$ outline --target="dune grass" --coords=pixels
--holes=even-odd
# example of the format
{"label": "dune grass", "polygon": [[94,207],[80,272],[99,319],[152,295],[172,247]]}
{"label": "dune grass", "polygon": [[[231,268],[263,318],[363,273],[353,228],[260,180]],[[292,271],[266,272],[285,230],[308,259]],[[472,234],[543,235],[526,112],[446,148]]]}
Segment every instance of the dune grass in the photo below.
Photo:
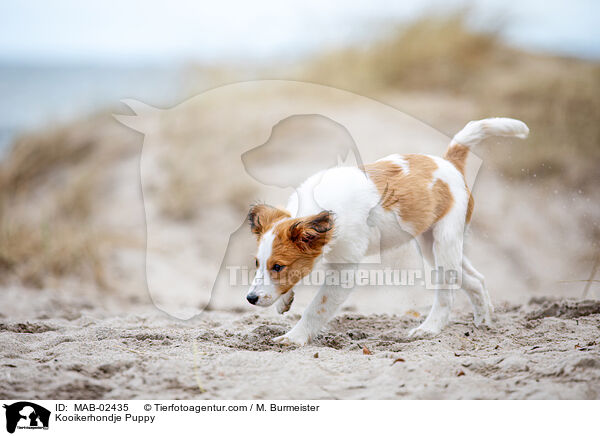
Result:
{"label": "dune grass", "polygon": [[[43,287],[52,280],[66,276],[78,276],[90,280],[101,288],[107,287],[102,248],[106,245],[106,231],[95,227],[92,218],[99,188],[110,167],[99,162],[109,162],[119,155],[102,144],[103,140],[96,132],[102,129],[103,121],[101,117],[88,123],[80,123],[19,138],[6,156],[0,162],[0,284],[15,280],[33,287]],[[97,156],[100,149],[102,157]]]}
{"label": "dune grass", "polygon": [[0,274],[5,278],[14,277],[26,285],[40,288],[47,284],[49,279],[63,277],[67,275],[78,276],[92,279],[98,286],[105,288],[106,284],[102,257],[100,252],[101,240],[92,230],[83,231],[63,221],[46,221],[34,223],[16,223],[5,219],[0,224]]}
{"label": "dune grass", "polygon": [[411,23],[399,24],[388,29],[378,38],[367,44],[325,53],[318,56],[307,65],[306,74],[308,78],[343,87],[347,86],[364,91],[374,91],[391,88],[398,88],[430,90],[457,91],[468,85],[473,74],[498,54],[500,46],[496,33],[478,33],[468,29],[466,24],[467,14],[462,12],[441,16],[427,16]]}

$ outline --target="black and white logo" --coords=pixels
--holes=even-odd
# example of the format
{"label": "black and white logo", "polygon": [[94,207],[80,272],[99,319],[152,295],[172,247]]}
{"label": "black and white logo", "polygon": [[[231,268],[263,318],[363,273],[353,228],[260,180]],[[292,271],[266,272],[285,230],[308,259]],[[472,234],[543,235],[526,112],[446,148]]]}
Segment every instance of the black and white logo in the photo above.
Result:
{"label": "black and white logo", "polygon": [[50,411],[43,407],[31,402],[22,401],[8,405],[4,404],[3,406],[6,410],[6,430],[10,433],[14,433],[16,429],[48,429],[50,416]]}

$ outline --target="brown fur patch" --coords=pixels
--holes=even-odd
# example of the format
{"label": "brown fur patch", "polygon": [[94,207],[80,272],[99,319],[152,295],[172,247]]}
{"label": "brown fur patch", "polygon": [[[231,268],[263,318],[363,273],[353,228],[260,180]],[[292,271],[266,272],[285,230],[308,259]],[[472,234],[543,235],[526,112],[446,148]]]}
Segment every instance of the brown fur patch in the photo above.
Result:
{"label": "brown fur patch", "polygon": [[452,207],[454,203],[454,199],[450,191],[448,184],[443,181],[438,179],[435,183],[433,187],[435,202],[435,207],[434,212],[435,222],[439,221],[443,217],[449,212]]}
{"label": "brown fur patch", "polygon": [[272,227],[275,222],[285,218],[290,217],[290,215],[287,211],[265,204],[258,204],[251,207],[247,217],[252,232],[256,235],[259,240],[262,235]]}
{"label": "brown fur patch", "polygon": [[364,168],[370,179],[374,182],[382,197],[381,204],[384,209],[396,211],[403,221],[411,225],[415,236],[425,231],[445,215],[451,208],[454,200],[446,183],[438,179],[432,188],[433,174],[438,167],[434,160],[427,156],[415,154],[402,155],[408,164],[408,174],[404,173],[400,166],[390,161],[382,161],[366,165]]}
{"label": "brown fur patch", "polygon": [[[470,151],[469,147],[459,144],[455,144],[450,146],[449,146],[444,156],[444,158],[452,163],[461,173],[464,180],[465,174],[465,167],[468,155]],[[468,205],[466,215],[466,223],[470,222],[474,206],[474,200],[472,195],[467,185],[465,179],[465,187],[469,195]]]}
{"label": "brown fur patch", "polygon": [[449,161],[464,175],[464,171],[466,163],[467,158],[469,153],[469,147],[459,144],[449,146],[445,154],[444,158]]}
{"label": "brown fur patch", "polygon": [[467,186],[465,186],[469,194],[469,198],[468,203],[466,215],[466,221],[467,225],[470,222],[472,215],[474,207],[474,199],[471,192]]}
{"label": "brown fur patch", "polygon": [[[306,275],[310,273],[317,258],[322,254],[323,248],[331,239],[333,232],[333,217],[328,211],[307,217],[283,221],[275,226],[274,231],[275,237],[273,243],[271,256],[267,261],[267,267],[272,279],[277,285],[280,294],[284,294]],[[272,269],[275,263],[285,267],[278,273]]]}

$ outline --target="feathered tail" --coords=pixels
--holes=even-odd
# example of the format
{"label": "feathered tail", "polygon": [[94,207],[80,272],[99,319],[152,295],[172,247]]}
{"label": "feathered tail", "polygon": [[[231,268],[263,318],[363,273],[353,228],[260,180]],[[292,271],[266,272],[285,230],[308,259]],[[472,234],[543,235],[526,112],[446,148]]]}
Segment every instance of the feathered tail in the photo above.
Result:
{"label": "feathered tail", "polygon": [[529,129],[525,123],[516,119],[506,118],[489,118],[484,120],[471,121],[459,132],[456,134],[450,143],[446,152],[444,158],[454,164],[456,168],[463,173],[466,161],[470,148],[478,144],[485,139],[489,137],[496,136],[515,137],[525,139],[529,133]]}

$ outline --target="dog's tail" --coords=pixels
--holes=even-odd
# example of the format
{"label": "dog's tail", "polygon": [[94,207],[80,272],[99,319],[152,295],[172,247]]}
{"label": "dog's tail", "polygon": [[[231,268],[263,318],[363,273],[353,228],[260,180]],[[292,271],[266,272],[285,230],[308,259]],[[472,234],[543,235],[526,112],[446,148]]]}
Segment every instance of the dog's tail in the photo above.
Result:
{"label": "dog's tail", "polygon": [[485,139],[489,137],[496,136],[515,137],[525,139],[529,133],[529,129],[525,123],[516,119],[506,118],[489,118],[475,121],[471,121],[459,132],[454,137],[450,143],[446,152],[444,158],[454,164],[454,166],[463,174],[466,161],[470,148],[478,144]]}

